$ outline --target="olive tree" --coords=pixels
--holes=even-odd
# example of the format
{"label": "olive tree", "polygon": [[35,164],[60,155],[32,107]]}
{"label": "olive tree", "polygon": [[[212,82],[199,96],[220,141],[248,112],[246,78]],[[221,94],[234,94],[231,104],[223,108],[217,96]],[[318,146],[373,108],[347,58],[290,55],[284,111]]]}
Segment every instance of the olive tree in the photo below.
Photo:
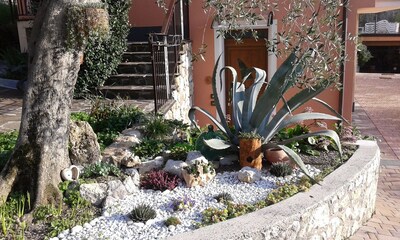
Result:
{"label": "olive tree", "polygon": [[74,31],[80,27],[68,28],[66,23],[74,22],[78,24],[84,23],[82,19],[71,21],[69,8],[89,4],[95,4],[99,0],[44,0],[37,13],[32,30],[29,49],[28,78],[23,100],[21,123],[18,140],[13,154],[0,174],[0,198],[6,198],[11,191],[29,192],[34,206],[57,202],[62,197],[57,185],[61,182],[60,174],[61,170],[69,166],[70,162],[68,154],[68,136],[70,109],[74,87],[79,69],[82,52],[84,44],[67,47],[66,38],[72,34],[80,34]]}

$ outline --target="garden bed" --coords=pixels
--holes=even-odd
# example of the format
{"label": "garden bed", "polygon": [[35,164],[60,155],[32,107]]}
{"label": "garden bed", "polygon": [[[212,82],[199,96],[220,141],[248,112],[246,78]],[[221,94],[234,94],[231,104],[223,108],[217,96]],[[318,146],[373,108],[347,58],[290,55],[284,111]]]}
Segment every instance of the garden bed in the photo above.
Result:
{"label": "garden bed", "polygon": [[171,239],[245,239],[343,239],[349,237],[356,232],[359,227],[371,217],[374,211],[379,171],[380,151],[375,141],[359,141],[360,147],[351,158],[343,165],[325,178],[320,185],[314,185],[309,191],[300,193],[279,203],[246,215],[189,232],[171,237]]}

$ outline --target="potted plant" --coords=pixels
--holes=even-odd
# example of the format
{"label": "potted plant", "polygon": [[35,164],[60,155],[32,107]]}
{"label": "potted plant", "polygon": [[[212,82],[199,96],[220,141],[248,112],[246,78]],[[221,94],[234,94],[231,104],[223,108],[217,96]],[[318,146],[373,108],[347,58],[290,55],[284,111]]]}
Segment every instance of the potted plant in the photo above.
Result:
{"label": "potted plant", "polygon": [[[189,110],[189,118],[194,125],[198,127],[194,117],[196,111],[206,115],[212,122],[225,136],[227,140],[219,139],[215,139],[203,140],[207,145],[214,149],[232,149],[240,151],[239,136],[245,133],[258,133],[261,137],[261,145],[264,146],[279,148],[285,151],[289,157],[307,176],[311,177],[302,160],[294,151],[284,145],[288,143],[312,136],[325,136],[330,137],[337,146],[341,155],[341,147],[339,137],[335,131],[326,129],[315,132],[305,134],[278,142],[272,141],[274,136],[281,130],[296,123],[303,121],[321,119],[340,121],[344,120],[342,116],[326,103],[316,98],[317,95],[330,86],[330,80],[326,79],[322,80],[312,88],[308,88],[302,89],[290,99],[285,99],[283,96],[288,90],[296,85],[296,81],[299,75],[303,74],[303,68],[304,58],[308,58],[313,54],[305,53],[299,57],[292,52],[276,72],[268,83],[265,81],[266,77],[266,71],[258,68],[248,68],[241,63],[242,82],[238,81],[236,70],[231,67],[225,67],[218,71],[219,58],[217,61],[213,73],[212,84],[213,96],[219,120],[215,118],[208,112],[200,107],[194,106]],[[232,117],[234,124],[234,130],[229,127],[220,103],[219,94],[217,90],[216,84],[219,80],[217,76],[221,76],[225,70],[231,71],[233,77],[232,98]],[[293,112],[309,100],[313,100],[327,108],[332,114],[319,113],[311,112],[295,114]],[[245,82],[249,79],[251,72],[255,72],[255,76],[253,84],[246,89]],[[278,102],[282,100],[284,104],[281,108],[277,109]],[[261,93],[262,85],[267,84],[265,91]]]}

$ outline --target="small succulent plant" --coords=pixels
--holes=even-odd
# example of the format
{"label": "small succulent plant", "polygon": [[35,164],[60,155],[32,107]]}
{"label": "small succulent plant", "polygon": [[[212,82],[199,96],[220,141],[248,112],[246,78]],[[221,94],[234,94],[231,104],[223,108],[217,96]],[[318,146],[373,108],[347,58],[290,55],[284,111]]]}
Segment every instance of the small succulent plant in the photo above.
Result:
{"label": "small succulent plant", "polygon": [[188,209],[189,209],[194,206],[195,203],[196,202],[188,197],[183,197],[185,198],[179,198],[174,200],[171,204],[171,208],[175,211],[182,211]]}
{"label": "small succulent plant", "polygon": [[233,201],[233,197],[231,196],[232,195],[226,192],[223,192],[219,194],[214,197],[218,202],[219,202],[225,203]]}
{"label": "small succulent plant", "polygon": [[181,224],[181,222],[179,218],[177,217],[171,216],[173,217],[169,217],[165,222],[165,224],[167,227],[173,225],[173,226],[177,226],[177,225]]}
{"label": "small succulent plant", "polygon": [[154,219],[156,216],[156,212],[150,205],[144,204],[140,204],[131,211],[130,215],[129,215],[132,220],[136,222],[146,222],[147,220]]}
{"label": "small succulent plant", "polygon": [[277,177],[284,177],[288,175],[292,174],[293,171],[291,166],[289,164],[282,162],[278,162],[280,163],[276,163],[271,166],[270,171],[271,174]]}

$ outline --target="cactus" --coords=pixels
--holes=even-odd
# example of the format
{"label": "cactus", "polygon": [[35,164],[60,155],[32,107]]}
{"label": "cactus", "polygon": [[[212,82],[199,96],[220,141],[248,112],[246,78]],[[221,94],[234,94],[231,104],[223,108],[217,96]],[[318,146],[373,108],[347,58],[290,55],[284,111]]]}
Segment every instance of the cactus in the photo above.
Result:
{"label": "cactus", "polygon": [[293,171],[291,166],[289,164],[282,162],[278,162],[280,163],[276,163],[271,166],[270,171],[271,174],[277,177],[284,177],[288,175],[291,175]]}
{"label": "cactus", "polygon": [[145,222],[150,219],[154,219],[156,216],[156,212],[150,205],[144,204],[140,204],[131,211],[130,216],[131,219],[136,222]]}
{"label": "cactus", "polygon": [[226,203],[227,202],[233,201],[233,199],[231,195],[232,194],[230,194],[226,192],[223,192],[219,194],[214,197],[218,202]]}

